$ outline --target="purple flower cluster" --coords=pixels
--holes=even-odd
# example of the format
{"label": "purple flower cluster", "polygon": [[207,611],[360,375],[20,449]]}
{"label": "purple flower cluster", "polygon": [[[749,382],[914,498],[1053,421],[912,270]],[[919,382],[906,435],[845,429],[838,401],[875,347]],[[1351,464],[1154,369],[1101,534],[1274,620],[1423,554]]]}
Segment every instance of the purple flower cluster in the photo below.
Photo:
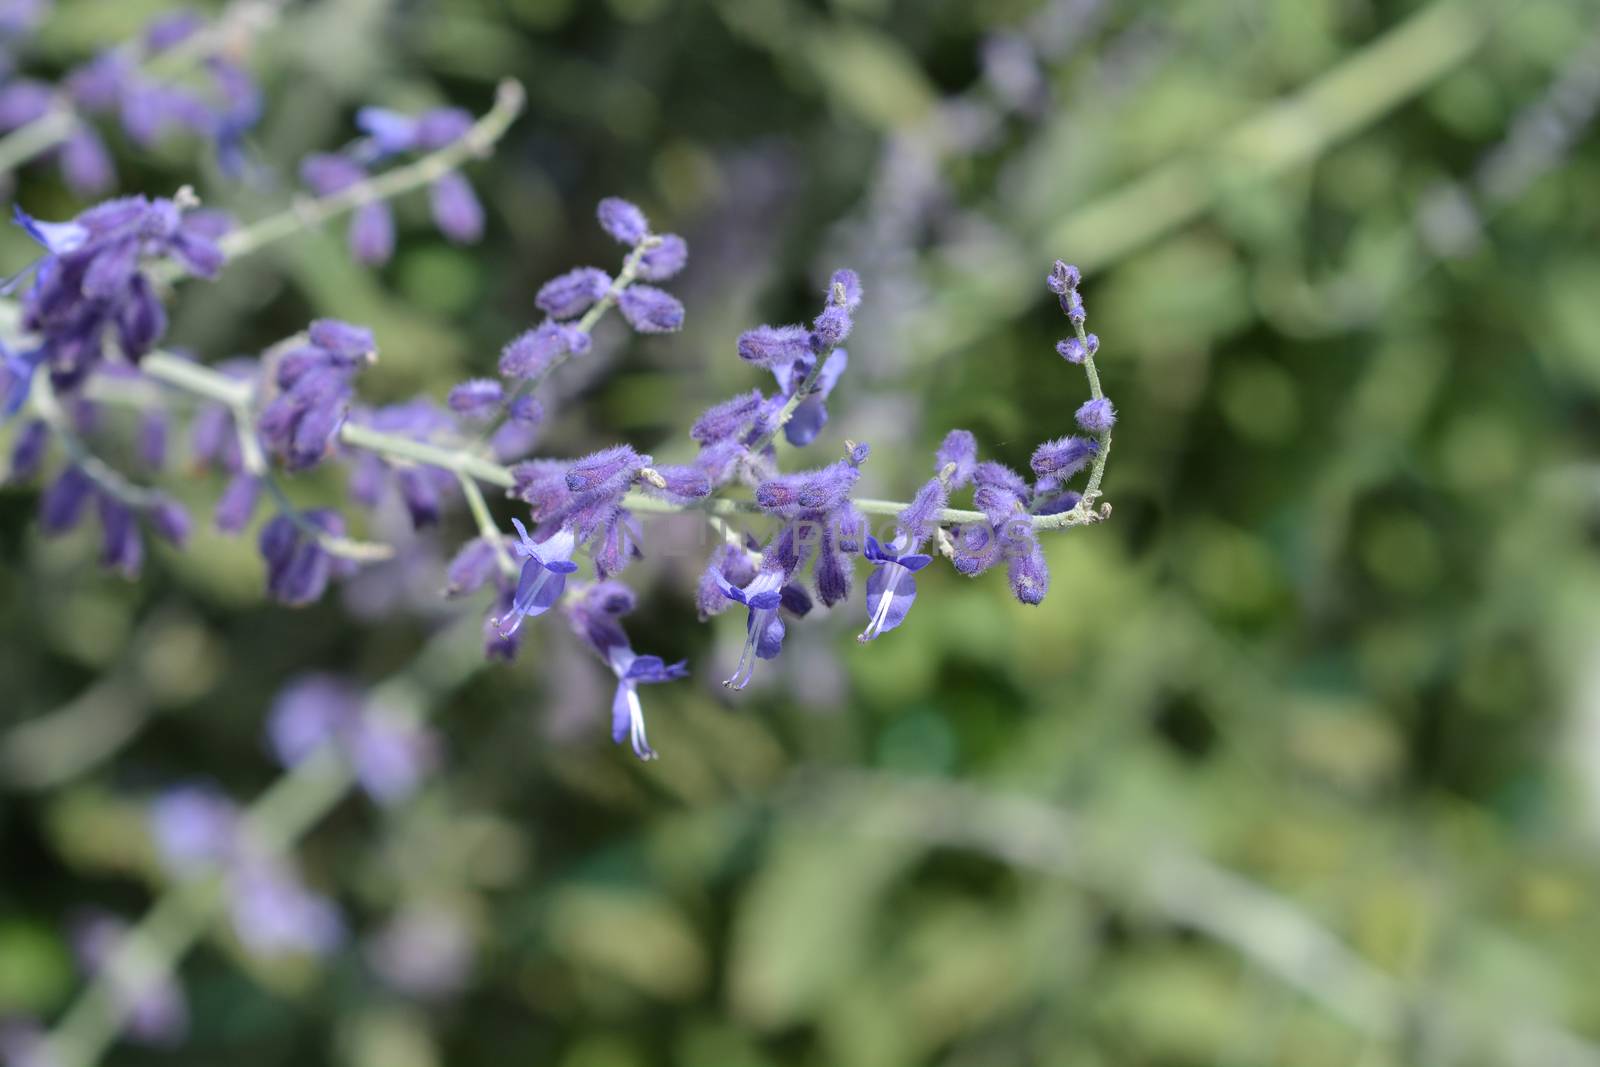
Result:
{"label": "purple flower cluster", "polygon": [[335,903],[307,888],[287,862],[265,851],[254,839],[235,804],[212,785],[196,784],[176,787],[158,797],[151,806],[148,820],[150,833],[160,858],[173,875],[184,879],[215,872],[224,877],[233,929],[241,944],[251,953],[265,957],[292,955],[326,955],[344,942],[345,924]]}
{"label": "purple flower cluster", "polygon": [[[262,94],[246,70],[221,45],[196,50],[185,62],[205,73],[204,85],[157,77],[149,64],[182,47],[193,49],[208,23],[197,12],[182,10],[161,15],[147,25],[138,48],[112,48],[67,73],[60,90],[32,78],[12,77],[0,85],[0,132],[9,132],[67,106],[75,117],[68,136],[52,152],[64,180],[76,194],[86,197],[102,195],[116,183],[116,172],[108,146],[88,118],[105,116],[116,120],[129,140],[139,147],[151,147],[175,132],[186,132],[212,144],[222,173],[237,178],[246,168],[245,139],[262,115]],[[17,30],[30,28],[38,13],[31,11],[24,25],[12,20]]]}
{"label": "purple flower cluster", "polygon": [[[370,107],[359,110],[356,123],[365,135],[342,153],[317,153],[303,159],[300,169],[301,182],[318,198],[336,195],[368,179],[376,165],[399,155],[434,152],[463,138],[474,123],[470,114],[459,108],[437,108],[412,117],[382,108]],[[430,206],[434,223],[445,239],[457,244],[475,244],[484,233],[485,213],[470,183],[456,171],[449,171],[437,178],[430,187]],[[396,237],[394,211],[379,198],[356,207],[346,234],[351,255],[359,262],[373,267],[387,263],[394,253]]]}
{"label": "purple flower cluster", "polygon": [[410,724],[391,712],[370,706],[359,691],[335,677],[317,675],[295,680],[279,693],[268,716],[268,739],[275,756],[285,767],[293,767],[329,744],[346,760],[364,791],[380,804],[390,805],[410,797],[437,759],[437,739],[428,731]]}

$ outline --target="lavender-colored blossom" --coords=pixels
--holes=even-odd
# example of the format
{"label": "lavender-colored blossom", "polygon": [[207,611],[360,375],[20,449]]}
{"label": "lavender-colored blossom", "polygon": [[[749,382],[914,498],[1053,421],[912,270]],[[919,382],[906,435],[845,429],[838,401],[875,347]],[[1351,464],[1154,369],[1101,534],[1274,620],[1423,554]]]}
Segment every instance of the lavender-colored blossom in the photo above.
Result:
{"label": "lavender-colored blossom", "polygon": [[620,445],[593,453],[579,460],[570,467],[565,476],[566,486],[572,493],[614,495],[624,491],[637,475],[641,467],[648,466],[651,461],[648,456],[641,456],[628,445]]}
{"label": "lavender-colored blossom", "polygon": [[1015,597],[1023,604],[1036,605],[1042,602],[1049,589],[1049,572],[1041,549],[1030,529],[1026,537],[1026,544],[1008,553],[1007,558],[1008,579]]}
{"label": "lavender-colored blossom", "polygon": [[78,467],[74,465],[65,468],[45,491],[41,501],[40,525],[47,536],[64,533],[75,527],[82,516],[84,507],[94,490],[94,482]]}
{"label": "lavender-colored blossom", "polygon": [[559,600],[564,590],[567,576],[577,570],[577,565],[571,562],[571,555],[576,546],[575,537],[569,529],[561,528],[542,542],[535,542],[519,520],[512,519],[520,540],[512,548],[524,561],[509,612],[499,618],[498,628],[502,636],[508,636],[519,629],[524,619],[544,614]]}
{"label": "lavender-colored blossom", "polygon": [[824,309],[812,323],[817,342],[823,348],[832,348],[842,343],[848,335],[852,327],[852,319],[848,311],[842,306],[833,305]]}
{"label": "lavender-colored blossom", "polygon": [[[288,606],[302,606],[320,599],[331,577],[344,570],[322,546],[318,538],[306,535],[295,521],[286,515],[277,515],[263,527],[259,540],[259,549],[265,561],[267,571],[266,590],[272,598]],[[343,517],[327,508],[301,512],[301,521],[329,536],[343,536],[345,532]]]}
{"label": "lavender-colored blossom", "polygon": [[639,278],[648,282],[666,281],[680,273],[686,265],[688,256],[687,245],[683,238],[674,234],[661,235],[658,243],[640,255],[636,272]]}
{"label": "lavender-colored blossom", "polygon": [[368,106],[358,110],[355,117],[355,124],[370,140],[371,154],[374,159],[387,155],[403,153],[413,150],[416,146],[418,124],[415,118],[390,109]]}
{"label": "lavender-colored blossom", "polygon": [[186,509],[170,496],[161,495],[145,509],[145,513],[152,529],[163,539],[176,547],[184,547],[192,530],[192,522]]}
{"label": "lavender-colored blossom", "polygon": [[732,601],[721,591],[721,583],[725,581],[737,586],[747,585],[755,576],[756,568],[749,552],[739,545],[721,544],[713,550],[697,586],[696,603],[698,617],[702,622],[724,611]]}
{"label": "lavender-colored blossom", "polygon": [[742,333],[738,341],[738,355],[746,361],[764,367],[775,368],[805,357],[811,354],[810,332],[805,326],[795,325],[777,327],[764,325]]}
{"label": "lavender-colored blossom", "polygon": [[758,485],[755,494],[756,502],[764,511],[787,518],[795,518],[806,512],[831,512],[847,502],[851,491],[860,474],[859,467],[847,461],[840,461],[819,469],[794,473],[767,480]]}
{"label": "lavender-colored blossom", "polygon": [[719,403],[706,410],[692,425],[689,436],[703,445],[715,444],[741,434],[755,421],[766,399],[759,389],[754,389],[747,393],[741,394]]}
{"label": "lavender-colored blossom", "polygon": [[611,285],[611,279],[604,271],[590,267],[581,267],[554,278],[542,285],[535,299],[536,305],[553,319],[562,320],[573,318],[582,314],[607,293]]}
{"label": "lavender-colored blossom", "polygon": [[632,610],[635,600],[630,589],[614,581],[602,581],[588,587],[565,611],[575,631],[590,645],[613,672],[618,682],[612,710],[612,736],[616,744],[630,738],[635,755],[646,761],[657,756],[648,744],[642,707],[637,690],[639,684],[653,684],[688,677],[684,662],[668,665],[658,656],[637,654],[617,621],[618,617]]}
{"label": "lavender-colored blossom", "polygon": [[831,276],[825,296],[831,302],[849,312],[856,310],[862,300],[863,292],[861,280],[854,270],[846,268],[835,271]]}
{"label": "lavender-colored blossom", "polygon": [[543,521],[565,511],[571,502],[572,492],[567,488],[566,475],[569,464],[554,460],[538,460],[519,464],[512,470],[514,482],[512,494],[528,503],[535,521]]}
{"label": "lavender-colored blossom", "polygon": [[245,949],[253,954],[269,958],[290,955],[326,956],[344,942],[345,925],[336,907],[329,899],[309,891],[290,870],[279,863],[255,859],[236,868],[229,880],[229,903],[234,930]]}
{"label": "lavender-colored blossom", "polygon": [[317,153],[306,157],[300,162],[299,172],[301,180],[317,197],[330,197],[359,183],[367,177],[367,172],[360,164],[346,156],[328,153]]}
{"label": "lavender-colored blossom", "polygon": [[232,534],[240,533],[248,526],[255,513],[261,492],[261,483],[259,478],[246,472],[240,472],[231,477],[224,489],[213,512],[213,523],[219,531]]}
{"label": "lavender-colored blossom", "polygon": [[1088,465],[1098,451],[1098,443],[1092,439],[1076,436],[1070,436],[1042,443],[1031,456],[1030,465],[1038,477],[1055,485],[1063,482]]}
{"label": "lavender-colored blossom", "polygon": [[473,116],[465,110],[455,107],[443,107],[427,110],[417,116],[415,149],[422,152],[433,152],[456,142],[466,135],[473,127]]}
{"label": "lavender-colored blossom", "polygon": [[[169,1049],[181,1043],[187,1035],[189,1024],[188,1006],[181,989],[170,976],[159,973],[143,974],[138,980],[121,973],[108,974],[108,987],[116,1001],[123,1020],[122,1028],[127,1037],[138,1044]],[[90,976],[102,975],[128,936],[128,927],[122,921],[102,913],[91,913],[76,918],[72,931],[73,946],[81,968]]]}
{"label": "lavender-colored blossom", "polygon": [[637,333],[656,334],[674,332],[682,328],[685,316],[684,307],[678,299],[665,291],[649,285],[635,284],[622,291],[618,299],[618,306],[624,318]]}
{"label": "lavender-colored blossom", "polygon": [[227,863],[236,853],[239,824],[238,807],[214,786],[206,784],[191,784],[173,788],[160,795],[151,805],[148,817],[150,833],[163,863],[176,874],[189,875]]}
{"label": "lavender-colored blossom", "polygon": [[958,572],[971,577],[983,573],[1000,560],[1002,546],[1000,537],[994,527],[982,522],[973,522],[958,528],[954,542],[952,560],[953,565]]}
{"label": "lavender-colored blossom", "polygon": [[1057,353],[1070,363],[1081,364],[1097,352],[1099,345],[1098,337],[1091,333],[1085,335],[1087,344],[1075,337],[1070,338],[1057,342],[1056,349]]}
{"label": "lavender-colored blossom", "polygon": [[[842,348],[832,351],[824,361],[821,369],[807,394],[796,407],[784,427],[785,438],[795,447],[803,447],[811,443],[828,421],[826,402],[848,364],[848,353]],[[792,396],[802,385],[809,372],[809,361],[803,360],[784,367],[774,369],[784,397]]]}
{"label": "lavender-colored blossom", "polygon": [[903,554],[899,545],[883,546],[869,535],[862,555],[875,566],[867,582],[868,624],[857,639],[865,643],[899,626],[904,620],[914,601],[917,591],[914,574],[932,561],[930,556],[914,552]]}
{"label": "lavender-colored blossom", "polygon": [[354,373],[375,356],[371,331],[335,320],[315,320],[308,329],[309,343],[281,357],[274,376],[281,392],[263,411],[257,423],[261,438],[268,448],[282,456],[291,469],[304,469],[320,461],[328,452],[334,437],[348,414]]}
{"label": "lavender-colored blossom", "polygon": [[830,607],[848,598],[852,582],[852,570],[849,558],[841,546],[839,534],[832,523],[824,523],[822,527],[817,549],[817,557],[813,572],[814,582],[818,597],[825,605]]}
{"label": "lavender-colored blossom", "polygon": [[653,469],[665,484],[658,486],[650,485],[670,498],[680,501],[688,501],[702,498],[708,495],[712,489],[710,477],[705,472],[694,466],[661,466]]}
{"label": "lavender-colored blossom", "polygon": [[1116,419],[1116,413],[1109,398],[1102,397],[1087,401],[1076,410],[1076,420],[1079,426],[1089,433],[1102,434],[1109,432],[1114,426]]}
{"label": "lavender-colored blossom", "polygon": [[748,608],[747,637],[734,673],[723,684],[732,689],[744,689],[752,678],[756,659],[774,659],[780,654],[786,628],[779,614],[787,578],[784,570],[764,567],[743,587],[734,586],[722,573],[713,572],[714,579],[723,596]]}
{"label": "lavender-colored blossom", "polygon": [[97,511],[102,529],[101,564],[118,571],[126,578],[135,579],[141,573],[144,556],[144,547],[135,513],[129,506],[108,493],[102,492],[96,495]]}
{"label": "lavender-colored blossom", "polygon": [[591,343],[589,335],[582,330],[548,320],[539,326],[520,335],[504,347],[499,362],[499,371],[504,377],[520,379],[533,379],[541,377],[568,354],[581,355],[589,350]]}
{"label": "lavender-colored blossom", "polygon": [[971,482],[977,459],[977,447],[975,438],[969,431],[959,429],[948,432],[936,453],[936,468],[942,475],[946,468],[952,469],[947,485],[952,489],[959,489]]}
{"label": "lavender-colored blossom", "polygon": [[386,202],[379,201],[365,204],[357,208],[352,215],[348,231],[348,245],[351,255],[357,262],[369,266],[382,266],[392,258],[396,244],[395,225],[392,210]]}
{"label": "lavender-colored blossom", "polygon": [[15,437],[9,459],[6,481],[14,483],[30,479],[36,475],[47,451],[50,439],[49,426],[43,420],[33,419],[24,424]]}
{"label": "lavender-colored blossom", "polygon": [[1046,280],[1046,284],[1050,291],[1058,295],[1064,295],[1069,292],[1076,290],[1081,283],[1081,274],[1077,268],[1058,259],[1054,263],[1051,271]]}
{"label": "lavender-colored blossom", "polygon": [[82,198],[90,198],[102,195],[115,185],[116,175],[110,151],[98,133],[87,125],[80,123],[60,146],[59,161],[62,178],[74,194]]}
{"label": "lavender-colored blossom", "polygon": [[470,183],[458,172],[450,172],[438,179],[430,188],[430,208],[435,224],[446,238],[455,244],[469,244],[477,242],[483,234],[485,222],[484,211]]}
{"label": "lavender-colored blossom", "polygon": [[437,762],[437,745],[433,734],[380,710],[365,709],[343,739],[347,757],[363,790],[379,804],[392,805],[412,795]]}
{"label": "lavender-colored blossom", "polygon": [[435,907],[412,907],[395,916],[368,944],[366,956],[373,969],[384,982],[401,994],[423,1000],[437,1000],[457,994],[465,988],[473,963],[473,938],[466,924],[454,912]]}
{"label": "lavender-colored blossom", "polygon": [[168,448],[169,417],[162,409],[151,409],[143,414],[139,420],[135,444],[135,452],[142,464],[147,468],[157,471],[165,468]]}
{"label": "lavender-colored blossom", "polygon": [[430,734],[391,715],[367,706],[361,693],[343,680],[324,675],[314,675],[296,681],[282,691],[275,700],[268,719],[268,737],[277,758],[285,766],[294,767],[325,745],[333,745],[351,766],[364,791],[380,804],[391,804],[412,794],[435,759],[436,747]]}
{"label": "lavender-colored blossom", "polygon": [[901,512],[898,518],[899,529],[909,546],[919,547],[934,530],[936,514],[948,505],[948,490],[942,478],[934,477],[922,486],[908,507]]}
{"label": "lavender-colored blossom", "polygon": [[500,382],[489,379],[472,379],[456,385],[449,393],[447,402],[450,409],[460,416],[476,419],[487,419],[497,413],[504,399],[504,391]]}
{"label": "lavender-colored blossom", "polygon": [[631,202],[615,197],[601,199],[597,208],[598,221],[605,232],[619,242],[628,246],[638,245],[650,232],[648,220],[642,211]]}
{"label": "lavender-colored blossom", "polygon": [[470,594],[488,583],[496,574],[498,567],[498,555],[492,542],[484,538],[475,538],[465,543],[457,552],[447,567],[445,595],[452,597]]}

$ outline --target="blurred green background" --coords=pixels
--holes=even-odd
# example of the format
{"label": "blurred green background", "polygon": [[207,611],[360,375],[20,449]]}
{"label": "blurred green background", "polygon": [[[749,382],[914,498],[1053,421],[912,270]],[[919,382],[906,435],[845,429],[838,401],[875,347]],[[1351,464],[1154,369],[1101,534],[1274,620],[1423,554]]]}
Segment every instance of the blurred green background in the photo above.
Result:
{"label": "blurred green background", "polygon": [[[783,1065],[1600,1065],[1600,405],[1600,150],[1588,124],[1600,95],[1600,11],[1591,0],[1151,0],[318,0],[292,6],[252,59],[270,100],[255,146],[272,172],[349,138],[357,105],[486,107],[501,76],[524,82],[531,104],[496,156],[471,171],[490,213],[485,243],[463,251],[433,236],[422,196],[403,201],[400,254],[377,273],[350,264],[338,226],[280,244],[179,295],[170,342],[212,360],[259,349],[322,314],[373,325],[383,359],[359,384],[370,400],[442,394],[534,319],[534,289],[567,266],[617,258],[591,216],[599,196],[626,195],[690,243],[684,333],[643,341],[607,321],[596,358],[559,376],[542,454],[569,455],[624,439],[668,463],[689,457],[692,412],[761,380],[733,354],[742,328],[809,315],[829,269],[856,267],[867,290],[830,423],[807,466],[857,438],[875,446],[863,491],[903,499],[930,473],[932,448],[949,427],[970,427],[987,455],[1023,468],[1035,443],[1068,431],[1085,383],[1051,351],[1065,327],[1042,282],[1055,256],[1079,263],[1105,384],[1121,415],[1105,483],[1112,521],[1047,538],[1053,590],[1041,608],[1017,605],[997,572],[971,582],[936,564],[904,628],[860,647],[861,599],[804,621],[744,694],[722,690],[744,634],[740,616],[690,625],[704,541],[692,521],[649,520],[632,635],[639,649],[690,660],[693,679],[644,694],[659,761],[642,766],[606,736],[611,683],[557,619],[541,619],[513,667],[477,663],[477,605],[439,604],[437,559],[470,529],[457,515],[414,566],[379,569],[304,611],[265,604],[253,543],[202,531],[184,554],[162,548],[132,585],[95,568],[92,535],[41,540],[31,488],[0,494],[0,1016],[57,1018],[81,988],[64,932],[72,914],[93,906],[137,920],[167,888],[143,832],[144,803],[172,782],[209,777],[246,803],[278,776],[261,740],[264,710],[287,677],[332,670],[371,685],[426,664],[416,696],[444,736],[444,764],[417,799],[388,812],[347,798],[295,848],[308,881],[338,898],[358,937],[408,906],[444,907],[472,929],[475,962],[459,996],[424,1004],[385,988],[357,946],[324,963],[252,961],[218,924],[181,963],[193,1033],[178,1051],[116,1047],[109,1063],[779,1067]],[[47,74],[121,39],[166,5],[146,0],[63,0],[27,62]],[[186,180],[249,220],[282,203],[286,190],[219,184],[181,140],[155,154],[120,153],[125,189],[165,194]],[[15,194],[45,218],[78,209],[48,170],[26,170]],[[329,470],[295,481],[297,500],[339,503],[343,477]],[[181,470],[173,486],[203,514],[221,484]],[[0,240],[7,271],[30,257],[18,232]]]}

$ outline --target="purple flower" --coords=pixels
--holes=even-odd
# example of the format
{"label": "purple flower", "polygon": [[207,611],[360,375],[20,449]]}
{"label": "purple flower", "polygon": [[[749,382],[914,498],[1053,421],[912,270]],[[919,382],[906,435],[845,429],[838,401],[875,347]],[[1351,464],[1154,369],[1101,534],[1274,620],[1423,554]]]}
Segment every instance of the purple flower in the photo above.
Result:
{"label": "purple flower", "polygon": [[76,465],[66,467],[45,491],[41,500],[40,525],[47,535],[62,534],[74,528],[80,520],[85,505],[94,490],[94,482]]}
{"label": "purple flower", "polygon": [[657,486],[652,483],[650,487],[657,490],[669,498],[682,502],[703,498],[709,494],[712,488],[710,478],[705,472],[694,466],[662,466],[653,468],[664,484]]}
{"label": "purple flower", "polygon": [[279,863],[258,858],[238,865],[229,881],[230,907],[234,929],[241,943],[252,954],[267,957],[302,954],[319,956],[328,954],[340,945],[345,935],[344,923],[335,905],[327,899],[306,889],[293,872]]}
{"label": "purple flower", "polygon": [[218,501],[213,513],[213,521],[217,529],[225,533],[236,534],[242,532],[249,524],[254,515],[260,497],[261,485],[259,478],[241,471],[230,479]]}
{"label": "purple flower", "polygon": [[355,119],[356,126],[371,140],[371,157],[375,160],[383,156],[407,152],[416,148],[418,125],[416,118],[389,109],[369,106],[358,110]]}
{"label": "purple flower", "polygon": [[1007,560],[1008,579],[1015,597],[1023,604],[1036,605],[1043,601],[1049,589],[1049,571],[1040,547],[1030,528],[1024,540],[1025,544],[1019,546],[1008,553]]}
{"label": "purple flower", "polygon": [[362,205],[354,211],[348,230],[348,245],[351,255],[357,262],[369,266],[382,266],[392,258],[396,243],[395,224],[392,210],[386,202],[374,202]]}
{"label": "purple flower", "polygon": [[499,372],[507,378],[532,379],[540,378],[568,354],[579,355],[586,353],[592,342],[587,332],[548,320],[539,326],[520,335],[505,346],[499,361]]}
{"label": "purple flower", "polygon": [[1041,443],[1032,455],[1030,465],[1042,482],[1052,485],[1060,484],[1085,467],[1099,450],[1098,442],[1075,435]]}
{"label": "purple flower", "polygon": [[1075,337],[1056,342],[1056,352],[1070,363],[1081,364],[1097,352],[1099,345],[1098,337],[1092,333],[1086,335],[1087,344]]}
{"label": "purple flower", "polygon": [[404,995],[426,1000],[440,999],[460,992],[466,984],[473,960],[473,939],[467,926],[455,913],[434,907],[414,907],[397,914],[367,945],[367,960],[385,983]]}
{"label": "purple flower", "polygon": [[1054,263],[1050,274],[1045,281],[1050,291],[1059,295],[1064,295],[1078,288],[1081,283],[1081,275],[1077,268],[1058,259]]}
{"label": "purple flower", "polygon": [[658,656],[637,654],[616,619],[633,609],[635,598],[627,587],[615,581],[603,581],[590,586],[567,609],[567,616],[574,629],[598,654],[613,672],[618,682],[612,710],[612,737],[617,744],[629,738],[639,759],[648,760],[657,756],[648,744],[642,707],[637,690],[639,684],[654,684],[688,677],[684,662],[668,665]]}
{"label": "purple flower", "polygon": [[947,506],[948,494],[945,482],[938,476],[923,484],[907,508],[901,511],[898,522],[900,532],[906,539],[906,544],[918,549],[934,529],[936,513]]}
{"label": "purple flower", "polygon": [[757,418],[766,399],[759,389],[754,389],[747,393],[738,395],[709,408],[694,422],[689,435],[703,445],[711,445],[742,434]]}
{"label": "purple flower", "polygon": [[971,481],[976,463],[977,447],[975,438],[969,431],[957,429],[949,432],[936,453],[936,468],[942,474],[946,468],[954,468],[947,483],[950,489],[962,488]]}
{"label": "purple flower", "polygon": [[50,433],[48,425],[41,420],[35,419],[24,424],[15,437],[10,455],[6,481],[14,483],[30,479],[37,474],[49,445]]}
{"label": "purple flower", "polygon": [[301,181],[318,197],[332,196],[364,180],[367,174],[364,168],[358,163],[346,156],[326,153],[315,153],[301,160],[299,170]]}
{"label": "purple flower", "polygon": [[621,494],[637,476],[640,469],[651,462],[649,457],[640,455],[627,445],[619,445],[589,455],[573,464],[564,477],[569,492],[582,494],[593,493],[607,496]]}
{"label": "purple flower", "polygon": [[780,654],[786,628],[778,611],[783,601],[783,590],[787,580],[784,569],[763,567],[744,587],[736,587],[720,572],[712,572],[717,587],[725,598],[748,607],[747,636],[734,674],[723,683],[728,688],[745,689],[753,675],[756,659],[774,659]]}
{"label": "purple flower", "polygon": [[502,636],[509,636],[517,631],[525,618],[543,614],[559,600],[564,590],[567,576],[578,569],[570,559],[576,545],[573,532],[563,527],[542,542],[534,542],[521,522],[513,518],[520,542],[513,546],[514,553],[525,559],[509,611],[500,618],[497,626]]}
{"label": "purple flower", "polygon": [[130,580],[138,577],[142,569],[144,549],[135,513],[129,506],[107,493],[101,492],[95,498],[102,529],[101,565],[118,571]]}
{"label": "purple flower", "polygon": [[[795,447],[803,447],[812,442],[828,421],[827,400],[848,364],[848,353],[843,349],[835,349],[829,354],[809,392],[794,410],[784,429],[785,438]],[[809,361],[804,360],[774,369],[784,397],[791,396],[802,385],[810,367]]]}
{"label": "purple flower", "polygon": [[795,325],[777,327],[762,325],[742,334],[738,341],[738,354],[743,360],[757,365],[775,369],[811,354],[810,333],[805,326]]}
{"label": "purple flower", "polygon": [[917,591],[914,574],[932,561],[930,556],[918,553],[902,554],[896,546],[882,546],[869,535],[862,555],[875,566],[867,582],[868,624],[857,639],[863,642],[870,641],[902,624],[912,605]]}
{"label": "purple flower", "polygon": [[186,509],[171,497],[162,494],[146,508],[145,514],[153,530],[162,538],[174,546],[181,548],[186,544],[192,529],[192,523]]}
{"label": "purple flower", "polygon": [[847,461],[840,461],[819,469],[788,474],[764,481],[757,486],[755,496],[757,504],[765,511],[786,518],[796,518],[807,512],[832,512],[848,502],[850,492],[860,475],[859,467]]}
{"label": "purple flower", "polygon": [[212,785],[186,785],[167,790],[152,803],[148,817],[150,832],[164,864],[175,873],[187,875],[227,863],[235,853],[239,824],[239,813],[236,805]]}
{"label": "purple flower", "polygon": [[635,284],[622,291],[618,299],[619,308],[624,318],[636,332],[650,334],[674,332],[682,328],[685,314],[683,305],[673,295],[649,285]]}
{"label": "purple flower", "polygon": [[[259,540],[259,549],[265,561],[267,572],[266,589],[269,596],[287,606],[303,606],[321,598],[331,577],[346,569],[325,551],[318,538],[306,535],[292,518],[286,515],[277,515],[263,527]],[[301,520],[326,535],[342,537],[345,531],[343,519],[338,513],[327,509],[315,509],[300,513]]]}
{"label": "purple flower", "polygon": [[296,766],[325,745],[333,745],[352,768],[364,791],[380,804],[390,805],[412,794],[437,758],[433,735],[392,715],[366,706],[361,692],[339,679],[316,674],[293,683],[277,696],[268,720],[268,738],[278,759],[286,767]]}
{"label": "purple flower", "polygon": [[504,399],[504,390],[499,382],[488,379],[473,379],[461,383],[452,388],[447,401],[450,409],[460,416],[475,419],[488,419],[497,413]]}
{"label": "purple flower", "polygon": [[347,416],[355,371],[375,357],[371,331],[334,320],[314,320],[308,331],[310,343],[282,356],[274,376],[281,393],[264,409],[257,423],[261,438],[269,449],[282,456],[292,471],[313,466],[326,455],[337,432]]}
{"label": "purple flower", "polygon": [[[111,973],[109,985],[123,1019],[123,1030],[134,1043],[170,1049],[181,1043],[187,1035],[189,1023],[188,1006],[181,989],[170,977],[157,972],[135,980],[121,973]],[[119,951],[127,936],[128,928],[122,921],[101,913],[92,913],[76,919],[72,933],[73,946],[81,967],[88,976],[100,975]]]}
{"label": "purple flower", "polygon": [[598,221],[605,232],[622,244],[632,246],[639,244],[649,233],[649,223],[643,212],[631,202],[615,197],[608,197],[599,202],[597,210]]}
{"label": "purple flower", "polygon": [[677,275],[686,266],[688,255],[687,245],[683,238],[673,233],[659,237],[659,243],[644,252],[638,261],[637,274],[640,279],[650,282],[666,281]]}
{"label": "purple flower", "polygon": [[97,132],[85,124],[79,124],[62,144],[59,159],[62,177],[74,194],[82,198],[101,196],[115,185],[116,175],[110,152]]}
{"label": "purple flower", "polygon": [[458,172],[450,172],[436,181],[430,188],[430,207],[435,224],[446,238],[455,244],[469,244],[477,242],[481,238],[484,228],[484,211],[470,183]]}
{"label": "purple flower", "polygon": [[494,544],[485,538],[476,538],[465,543],[457,552],[447,567],[445,596],[456,597],[472,593],[483,586],[495,576],[498,566],[498,559]]}
{"label": "purple flower", "polygon": [[1090,433],[1101,434],[1109,432],[1115,424],[1116,416],[1112,403],[1107,397],[1088,400],[1076,410],[1076,420],[1081,428]]}
{"label": "purple flower", "polygon": [[535,298],[536,305],[553,319],[562,320],[579,316],[607,293],[611,285],[611,278],[603,271],[589,266],[575,269],[548,281],[541,288]]}
{"label": "purple flower", "polygon": [[464,109],[453,107],[429,109],[418,116],[416,124],[416,151],[432,152],[458,141],[470,131],[473,125],[473,117]]}

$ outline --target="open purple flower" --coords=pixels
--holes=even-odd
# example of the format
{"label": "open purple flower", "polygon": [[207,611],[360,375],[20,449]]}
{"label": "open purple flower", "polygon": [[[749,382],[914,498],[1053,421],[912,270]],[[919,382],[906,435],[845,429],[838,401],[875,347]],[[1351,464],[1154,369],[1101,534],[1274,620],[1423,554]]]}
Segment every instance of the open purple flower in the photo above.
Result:
{"label": "open purple flower", "polygon": [[637,689],[640,684],[653,684],[680,679],[689,676],[685,663],[666,664],[660,656],[636,654],[617,619],[632,610],[636,601],[630,589],[616,581],[603,581],[590,586],[566,610],[575,631],[602,657],[618,681],[612,707],[612,737],[617,744],[628,738],[637,757],[644,760],[657,758],[647,739],[643,711]]}
{"label": "open purple flower", "polygon": [[748,608],[747,636],[734,674],[723,683],[727,688],[745,689],[753,675],[755,659],[774,659],[780,654],[786,629],[779,613],[787,577],[782,568],[764,568],[742,588],[732,585],[721,572],[713,572],[718,588],[727,599],[743,604]]}
{"label": "open purple flower", "polygon": [[915,599],[917,590],[914,574],[932,561],[929,555],[918,553],[899,554],[898,541],[888,546],[881,546],[874,537],[868,536],[862,555],[876,567],[867,580],[868,624],[857,639],[865,643],[897,627],[903,622]]}
{"label": "open purple flower", "polygon": [[570,558],[576,546],[573,533],[564,527],[542,542],[535,542],[519,519],[513,519],[520,541],[512,546],[516,554],[525,559],[513,598],[510,611],[499,620],[498,627],[502,636],[507,637],[516,632],[525,618],[543,614],[556,604],[564,591],[567,576],[578,569]]}

